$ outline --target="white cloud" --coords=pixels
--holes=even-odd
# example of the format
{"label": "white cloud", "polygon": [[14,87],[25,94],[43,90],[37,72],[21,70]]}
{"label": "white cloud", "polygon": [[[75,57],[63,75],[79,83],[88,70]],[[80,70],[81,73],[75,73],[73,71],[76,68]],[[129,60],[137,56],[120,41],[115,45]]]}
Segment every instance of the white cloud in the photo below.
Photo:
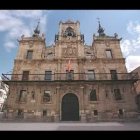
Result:
{"label": "white cloud", "polygon": [[11,13],[11,15],[16,16],[21,18],[22,17],[28,18],[32,18],[36,19],[42,17],[43,11],[41,10],[15,10],[17,11],[13,10]]}
{"label": "white cloud", "polygon": [[132,44],[130,40],[126,39],[127,40],[122,41],[121,45],[121,49],[125,57],[130,54],[130,53],[132,50],[132,45],[131,47]]}
{"label": "white cloud", "polygon": [[127,30],[130,34],[139,33],[140,33],[140,23],[137,21],[130,21],[127,26]]}
{"label": "white cloud", "polygon": [[9,53],[15,46],[18,46],[13,42],[15,42],[17,38],[19,38],[23,33],[26,36],[31,36],[35,27],[36,27],[38,19],[40,19],[40,25],[41,33],[44,32],[46,32],[47,19],[48,13],[44,10],[1,10],[0,13],[0,32],[4,32],[7,34],[4,37],[5,43],[4,41],[4,46]]}
{"label": "white cloud", "polygon": [[126,62],[126,66],[129,72],[140,66],[140,56],[131,56],[131,55],[127,57]]}
{"label": "white cloud", "polygon": [[126,59],[126,66],[129,72],[133,70],[139,66],[140,66],[140,55],[139,57],[136,53],[140,52],[140,23],[136,21],[132,22],[133,21],[130,21],[127,26],[127,31],[130,36],[130,38],[128,38],[122,41],[121,43],[121,47],[123,54]]}
{"label": "white cloud", "polygon": [[129,55],[133,55],[131,54],[137,51],[137,49],[140,49],[140,23],[136,21],[137,22],[134,22],[130,21],[127,26],[127,32],[131,35],[132,35],[130,39],[126,39],[121,42],[121,48],[123,53],[125,57]]}
{"label": "white cloud", "polygon": [[9,52],[12,51],[10,50],[16,47],[16,46],[14,42],[10,41],[7,42],[6,43],[5,41],[4,46],[6,46],[6,50]]}

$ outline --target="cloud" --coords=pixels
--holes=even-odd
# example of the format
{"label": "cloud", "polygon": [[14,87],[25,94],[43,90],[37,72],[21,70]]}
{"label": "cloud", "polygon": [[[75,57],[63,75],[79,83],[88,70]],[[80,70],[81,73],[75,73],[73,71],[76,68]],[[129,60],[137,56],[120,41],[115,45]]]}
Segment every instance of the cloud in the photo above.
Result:
{"label": "cloud", "polygon": [[26,36],[31,36],[33,34],[33,30],[34,30],[37,24],[37,22],[40,18],[40,28],[41,32],[46,32],[47,19],[48,13],[47,11],[43,10],[1,10],[0,13],[0,32],[4,32],[5,33],[3,37],[4,37],[4,46],[8,52],[9,52],[17,46],[15,43],[15,39],[16,41],[23,33]]}
{"label": "cloud", "polygon": [[121,49],[125,57],[129,55],[131,51],[133,51],[132,47],[132,43],[131,40],[125,39],[127,40],[124,40],[121,44]]}
{"label": "cloud", "polygon": [[140,56],[131,56],[131,55],[127,57],[126,62],[126,66],[129,72],[140,66]]}
{"label": "cloud", "polygon": [[126,29],[128,33],[130,36],[130,37],[126,39],[121,42],[121,47],[123,54],[126,59],[126,66],[129,72],[133,70],[137,67],[140,66],[140,56],[136,55],[138,54],[139,51],[140,53],[140,23],[137,21],[130,21],[128,24]]}
{"label": "cloud", "polygon": [[137,49],[140,49],[140,23],[136,21],[134,22],[130,21],[127,26],[127,31],[130,35],[131,38],[130,39],[126,39],[121,42],[121,48],[124,55],[126,57],[129,55],[133,55],[131,54],[137,51]]}
{"label": "cloud", "polygon": [[40,10],[13,10],[11,14],[12,15],[18,17],[32,18],[36,19],[37,18],[41,17],[44,11]]}
{"label": "cloud", "polygon": [[140,23],[137,21],[130,21],[127,26],[127,31],[131,34],[133,35],[135,33],[140,33]]}
{"label": "cloud", "polygon": [[10,50],[16,47],[15,43],[11,41],[7,41],[9,42],[5,42],[4,45],[5,46],[7,46],[6,49],[8,52],[12,51]]}

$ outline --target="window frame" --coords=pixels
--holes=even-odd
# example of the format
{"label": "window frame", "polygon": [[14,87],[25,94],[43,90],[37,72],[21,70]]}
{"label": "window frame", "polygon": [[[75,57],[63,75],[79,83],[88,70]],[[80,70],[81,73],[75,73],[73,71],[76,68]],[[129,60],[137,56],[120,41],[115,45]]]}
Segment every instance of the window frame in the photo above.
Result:
{"label": "window frame", "polygon": [[[50,90],[44,90],[42,101],[44,103],[51,103],[51,95]],[[50,96],[46,97],[48,96],[45,97],[45,94]],[[49,100],[46,99],[49,97]]]}
{"label": "window frame", "polygon": [[[110,49],[106,49],[105,51],[106,55],[106,58],[109,59],[113,59],[113,57],[112,50]],[[109,52],[109,53],[108,54],[108,52]]]}
{"label": "window frame", "polygon": [[[122,96],[120,90],[121,89],[114,89],[114,97],[116,101],[118,101],[122,100]],[[119,91],[119,92],[118,93],[118,91]]]}
{"label": "window frame", "polygon": [[[87,71],[87,79],[90,80],[95,80],[96,79],[95,76],[95,70],[93,68],[92,70],[90,69],[88,70]],[[94,73],[91,73],[92,72]]]}
{"label": "window frame", "polygon": [[98,116],[98,110],[93,110],[94,116]]}
{"label": "window frame", "polygon": [[[52,71],[50,70],[46,70],[45,73],[45,78],[43,78],[47,81],[52,81]],[[48,75],[47,73],[48,71]],[[49,72],[50,72],[50,73],[49,74]]]}
{"label": "window frame", "polygon": [[22,81],[28,81],[29,79],[29,75],[30,71],[23,71],[22,76]]}
{"label": "window frame", "polygon": [[31,60],[33,59],[33,50],[27,50],[27,52],[26,59]]}
{"label": "window frame", "polygon": [[45,108],[42,112],[42,116],[45,117],[47,117],[47,110]]}
{"label": "window frame", "polygon": [[110,70],[111,78],[111,80],[118,80],[117,70]]}
{"label": "window frame", "polygon": [[[94,102],[98,101],[97,96],[97,94],[96,89],[92,89],[90,92],[89,96],[89,100],[90,102]],[[94,100],[91,98],[96,98]],[[91,95],[92,94],[94,95]]]}
{"label": "window frame", "polygon": [[71,71],[66,70],[66,80],[74,80],[74,70],[69,70]]}
{"label": "window frame", "polygon": [[[20,90],[20,93],[18,95],[18,102],[26,102],[27,100],[27,90]],[[24,96],[23,98],[23,94],[25,94]]]}

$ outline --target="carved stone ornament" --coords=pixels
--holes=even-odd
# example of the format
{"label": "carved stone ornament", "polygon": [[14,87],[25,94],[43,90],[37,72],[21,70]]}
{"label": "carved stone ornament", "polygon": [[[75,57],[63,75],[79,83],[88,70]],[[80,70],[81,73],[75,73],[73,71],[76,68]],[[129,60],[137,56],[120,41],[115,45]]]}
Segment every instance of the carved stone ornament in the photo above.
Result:
{"label": "carved stone ornament", "polygon": [[31,41],[30,40],[29,45],[30,48],[33,47],[33,41]]}
{"label": "carved stone ornament", "polygon": [[77,49],[75,48],[70,47],[68,48],[63,48],[62,53],[63,57],[76,57],[77,55]]}

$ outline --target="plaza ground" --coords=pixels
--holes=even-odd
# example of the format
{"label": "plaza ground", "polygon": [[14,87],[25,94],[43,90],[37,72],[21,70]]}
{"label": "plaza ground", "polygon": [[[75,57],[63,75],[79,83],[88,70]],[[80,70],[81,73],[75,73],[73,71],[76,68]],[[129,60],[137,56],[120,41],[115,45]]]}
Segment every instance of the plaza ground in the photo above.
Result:
{"label": "plaza ground", "polygon": [[98,131],[98,130],[105,131],[126,131],[124,130],[131,131],[139,131],[140,129],[140,122],[104,122],[90,123],[86,123],[70,122],[52,123],[40,122],[34,123],[28,122],[0,122],[0,131],[25,131],[23,130],[30,131],[64,131]]}

